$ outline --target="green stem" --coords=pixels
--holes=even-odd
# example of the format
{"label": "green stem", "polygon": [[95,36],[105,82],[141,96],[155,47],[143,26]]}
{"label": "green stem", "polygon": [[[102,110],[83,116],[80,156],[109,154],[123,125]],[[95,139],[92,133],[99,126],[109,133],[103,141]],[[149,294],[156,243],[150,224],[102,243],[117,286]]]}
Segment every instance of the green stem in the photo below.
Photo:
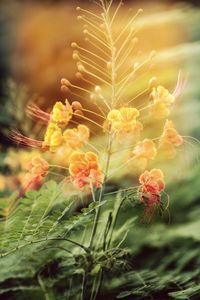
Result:
{"label": "green stem", "polygon": [[112,240],[113,232],[116,225],[119,213],[122,206],[126,198],[124,197],[120,203],[120,204],[117,210],[115,217],[111,226],[111,230],[109,239],[107,244],[107,248],[105,249],[108,249]]}
{"label": "green stem", "polygon": [[83,274],[82,287],[81,295],[81,299],[84,300],[85,299],[85,295],[86,281],[86,273],[84,270]]}
{"label": "green stem", "polygon": [[[109,13],[103,0],[101,0],[102,8],[103,6],[104,16],[104,21],[108,35],[108,40],[110,44],[111,65],[111,83],[112,88],[111,103],[111,110],[113,107],[115,102],[116,96],[116,84],[115,80],[116,76],[116,51],[115,47],[112,33],[111,24]],[[101,189],[99,199],[100,203],[102,199],[104,194],[105,186],[107,180],[107,176],[109,168],[110,161],[111,155],[112,139],[112,135],[110,131],[109,132],[108,141],[107,154],[107,158],[105,170],[105,175],[104,182]],[[99,206],[96,210],[96,212],[93,226],[92,233],[90,243],[90,248],[92,248],[94,240],[94,236],[95,236],[101,208]],[[113,2],[110,2],[109,8],[112,3]]]}
{"label": "green stem", "polygon": [[32,244],[34,244],[50,241],[66,241],[75,245],[83,249],[86,253],[90,253],[90,250],[88,248],[77,242],[66,238],[47,238],[45,239],[37,240],[35,241],[27,242],[27,244],[22,245],[15,248],[5,253],[1,254],[0,255],[1,258],[7,256],[12,253],[13,253],[18,250],[22,248],[26,247]]}
{"label": "green stem", "polygon": [[50,297],[46,288],[42,279],[40,275],[37,276],[39,285],[40,285],[41,289],[44,294],[45,300],[51,300],[51,297]]}
{"label": "green stem", "polygon": [[[100,191],[100,193],[99,197],[98,202],[101,202],[104,194],[105,187],[105,183],[107,179],[107,177],[110,161],[111,156],[112,138],[111,134],[109,131],[108,145],[107,158],[105,171],[105,175],[104,182]],[[96,232],[99,218],[100,214],[101,207],[99,206],[96,210],[95,217],[93,225],[93,227],[90,242],[89,247],[92,248],[93,246],[94,239]]]}

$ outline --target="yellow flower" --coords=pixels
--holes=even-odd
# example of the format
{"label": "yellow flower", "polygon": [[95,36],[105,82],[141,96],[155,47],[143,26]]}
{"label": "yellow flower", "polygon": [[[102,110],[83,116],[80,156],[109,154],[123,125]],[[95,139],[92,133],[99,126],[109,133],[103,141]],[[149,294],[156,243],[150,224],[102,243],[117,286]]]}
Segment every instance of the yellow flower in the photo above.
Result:
{"label": "yellow flower", "polygon": [[170,93],[167,89],[162,86],[158,86],[157,88],[153,88],[153,90],[151,94],[151,95],[153,98],[153,100],[158,100],[167,105],[167,106],[173,104],[175,100],[175,96],[172,96],[174,95]]}
{"label": "yellow flower", "polygon": [[58,148],[62,146],[63,142],[63,138],[61,129],[54,123],[50,122],[47,128],[46,133],[44,139],[43,145],[42,146],[44,149],[47,148],[52,152],[55,152]]}
{"label": "yellow flower", "polygon": [[157,151],[155,145],[153,141],[149,139],[144,139],[144,140],[138,143],[135,147],[132,153],[133,157],[134,155],[135,160],[137,160],[138,164],[142,169],[147,167],[148,161],[154,159],[157,153]]}
{"label": "yellow flower", "polygon": [[108,114],[107,119],[111,126],[111,130],[117,134],[118,138],[123,136],[125,134],[130,134],[128,133],[134,134],[142,129],[142,125],[141,123],[137,121],[137,117],[139,117],[139,111],[135,108],[121,107],[123,108],[111,110]]}
{"label": "yellow flower", "polygon": [[170,111],[168,107],[167,107],[165,103],[164,103],[160,100],[154,100],[154,101],[150,109],[150,113],[157,119],[161,119],[165,118],[169,115]]}
{"label": "yellow flower", "polygon": [[61,102],[56,102],[52,110],[51,115],[51,122],[54,122],[60,127],[66,126],[69,122],[72,117],[73,111],[71,106],[67,100],[66,99],[65,105]]}
{"label": "yellow flower", "polygon": [[73,182],[76,187],[81,188],[87,185],[91,184],[98,188],[101,187],[103,179],[102,173],[100,167],[97,155],[93,152],[88,152],[84,153],[79,151],[75,151],[71,156],[70,158],[69,165],[69,172],[71,176],[71,178]]}
{"label": "yellow flower", "polygon": [[84,143],[87,143],[89,138],[90,132],[88,127],[84,125],[78,125],[78,127],[73,129],[68,129],[64,131],[63,136],[66,143],[70,148],[75,149],[79,149],[83,147]]}
{"label": "yellow flower", "polygon": [[166,118],[169,115],[170,111],[170,106],[174,103],[175,99],[175,97],[172,93],[171,95],[168,90],[161,86],[156,87],[158,88],[153,88],[153,90],[151,94],[152,100],[152,105],[150,111],[153,116],[158,119]]}

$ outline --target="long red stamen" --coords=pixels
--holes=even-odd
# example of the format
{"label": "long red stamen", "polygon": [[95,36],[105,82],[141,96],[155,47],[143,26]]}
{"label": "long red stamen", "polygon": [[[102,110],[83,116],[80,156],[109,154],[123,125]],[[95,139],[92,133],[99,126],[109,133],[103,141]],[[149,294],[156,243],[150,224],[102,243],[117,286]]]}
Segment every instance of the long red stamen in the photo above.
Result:
{"label": "long red stamen", "polygon": [[50,114],[49,114],[45,112],[36,105],[32,103],[30,104],[28,104],[26,110],[27,114],[32,118],[36,120],[38,120],[45,124],[48,124],[50,120]]}
{"label": "long red stamen", "polygon": [[36,148],[41,148],[42,146],[42,141],[40,141],[33,139],[27,137],[23,135],[19,132],[18,131],[14,131],[10,134],[9,139],[16,144],[18,144],[25,147]]}

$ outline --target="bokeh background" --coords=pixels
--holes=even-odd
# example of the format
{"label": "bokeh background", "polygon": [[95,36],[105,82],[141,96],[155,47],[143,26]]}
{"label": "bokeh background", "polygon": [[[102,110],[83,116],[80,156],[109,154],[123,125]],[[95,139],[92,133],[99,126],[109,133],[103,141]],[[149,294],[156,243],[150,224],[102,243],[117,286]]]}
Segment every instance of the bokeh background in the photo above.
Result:
{"label": "bokeh background", "polygon": [[[47,109],[56,101],[70,96],[60,92],[60,79],[66,77],[76,83],[80,81],[75,77],[76,67],[71,57],[72,51],[70,46],[73,41],[85,44],[81,25],[76,19],[77,13],[75,9],[77,5],[95,8],[90,1],[7,1],[1,0],[0,5],[0,132],[1,136],[0,143],[1,151],[0,160],[1,182],[0,186],[2,197],[8,195],[18,187],[20,179],[14,174],[18,168],[23,166],[29,156],[25,153],[21,154],[20,149],[12,144],[7,137],[9,131],[16,128],[27,134],[37,137],[42,134],[42,129],[30,121],[26,116],[24,108],[28,101],[33,100]],[[168,217],[162,219],[158,218],[149,226],[138,226],[129,233],[127,244],[134,254],[134,265],[138,272],[151,284],[151,288],[156,292],[152,299],[200,299],[200,260],[199,256],[200,242],[200,227],[199,212],[200,191],[199,178],[200,174],[198,142],[189,139],[190,144],[185,147],[180,159],[165,166],[168,175],[167,184],[167,191],[170,195],[170,223]],[[152,50],[157,51],[152,74],[158,77],[161,84],[172,90],[175,85],[178,72],[180,68],[187,78],[187,82],[178,107],[172,116],[176,122],[177,126],[185,136],[192,136],[200,140],[200,90],[199,85],[200,53],[200,1],[124,1],[125,5],[121,11],[122,17],[118,25],[120,30],[127,18],[127,9],[136,10],[142,6],[144,12],[137,22],[142,26],[139,36],[139,49],[143,55]],[[132,273],[125,281],[114,279],[104,286],[105,295],[110,299],[117,295],[116,289],[121,289],[125,283],[136,279]],[[137,85],[132,87],[129,93],[133,93],[144,88],[147,81],[145,76]],[[122,172],[118,176],[125,186],[127,179]],[[133,212],[124,210],[123,219],[130,217]],[[0,272],[0,281],[9,280]],[[10,181],[10,185],[5,185],[3,178]],[[162,283],[164,291],[159,287],[158,282]],[[11,267],[10,276],[14,276]],[[145,299],[150,299],[148,293]],[[85,105],[90,106],[89,100]]]}

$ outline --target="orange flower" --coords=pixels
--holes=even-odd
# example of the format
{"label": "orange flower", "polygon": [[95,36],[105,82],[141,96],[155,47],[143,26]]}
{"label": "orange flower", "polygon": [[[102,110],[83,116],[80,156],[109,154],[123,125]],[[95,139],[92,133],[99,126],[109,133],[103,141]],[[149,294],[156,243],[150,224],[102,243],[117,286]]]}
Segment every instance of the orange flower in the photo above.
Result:
{"label": "orange flower", "polygon": [[23,197],[27,191],[31,190],[35,190],[39,189],[42,185],[44,177],[48,174],[49,166],[49,165],[46,160],[45,160],[39,156],[34,156],[31,161],[27,166],[28,172],[25,176],[21,191],[20,192],[20,196]]}
{"label": "orange flower", "polygon": [[31,190],[37,190],[42,186],[43,182],[43,177],[39,175],[34,175],[30,173],[27,173],[24,180],[19,196],[22,197],[24,197],[25,193]]}
{"label": "orange flower", "polygon": [[103,178],[101,170],[99,165],[98,158],[96,154],[92,152],[88,152],[84,153],[79,151],[75,151],[71,156],[69,162],[69,172],[71,176],[72,181],[73,181],[75,186],[79,188],[81,188],[89,184],[91,184],[97,188],[101,187]]}
{"label": "orange flower", "polygon": [[166,142],[178,147],[178,146],[182,145],[183,141],[183,138],[178,133],[174,127],[174,125],[172,121],[166,120],[166,122],[164,126],[164,130],[160,140],[160,143],[162,143]]}
{"label": "orange flower", "polygon": [[139,112],[136,108],[122,107],[122,108],[113,110],[108,113],[107,120],[110,123],[112,132],[115,132],[118,137],[118,138],[122,138],[125,134],[130,134],[128,133],[135,134],[142,130],[142,125],[141,123],[137,121],[137,117],[139,117]]}
{"label": "orange flower", "polygon": [[153,160],[155,157],[157,153],[157,151],[155,145],[153,141],[149,139],[144,139],[144,140],[138,143],[135,147],[132,153],[134,157],[138,162],[138,164],[143,168],[141,169],[146,168],[147,165],[149,160]]}
{"label": "orange flower", "polygon": [[159,149],[160,153],[164,154],[168,159],[170,159],[174,158],[176,154],[176,150],[175,147],[181,146],[183,142],[183,138],[178,133],[174,127],[174,125],[172,121],[166,120],[166,122],[164,126],[163,134],[161,136],[159,145]]}
{"label": "orange flower", "polygon": [[29,171],[32,175],[45,177],[48,173],[49,167],[49,165],[46,160],[45,160],[39,156],[34,156],[31,161],[28,165],[28,169]]}
{"label": "orange flower", "polygon": [[71,149],[79,149],[83,147],[84,143],[87,143],[89,138],[90,132],[88,127],[84,125],[78,125],[78,127],[73,129],[68,129],[64,131],[63,136],[66,143]]}
{"label": "orange flower", "polygon": [[140,188],[141,197],[141,201],[148,206],[154,205],[155,204],[160,201],[160,192],[165,189],[164,177],[163,172],[159,169],[152,169],[151,171],[147,171],[147,170],[140,176],[139,181],[141,185]]}

